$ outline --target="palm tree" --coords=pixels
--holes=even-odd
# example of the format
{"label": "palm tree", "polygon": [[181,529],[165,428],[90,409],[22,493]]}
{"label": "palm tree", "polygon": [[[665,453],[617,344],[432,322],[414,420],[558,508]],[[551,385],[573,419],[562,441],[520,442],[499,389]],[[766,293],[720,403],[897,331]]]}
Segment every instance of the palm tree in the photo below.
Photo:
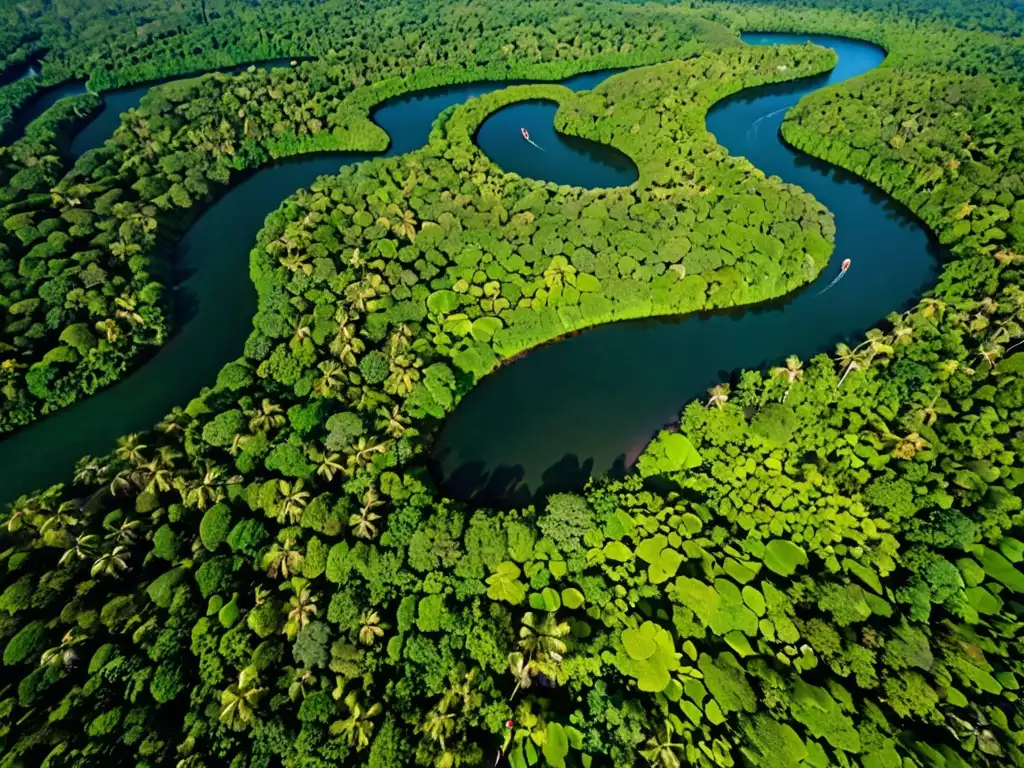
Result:
{"label": "palm tree", "polygon": [[303,250],[296,252],[290,252],[286,255],[279,258],[279,264],[292,272],[300,271],[305,275],[311,275],[313,270],[313,265],[309,263],[310,255],[308,251]]}
{"label": "palm tree", "polygon": [[940,299],[930,298],[923,298],[918,305],[918,309],[923,317],[929,318],[934,317],[940,320],[946,309],[946,303]]}
{"label": "palm tree", "polygon": [[29,522],[38,514],[39,510],[27,500],[19,499],[19,502],[14,505],[11,509],[10,515],[7,520],[7,528],[9,532],[14,532],[18,530],[25,524]]}
{"label": "palm tree", "polygon": [[282,497],[279,503],[277,518],[279,522],[283,522],[287,517],[293,524],[297,523],[302,511],[308,503],[310,496],[309,492],[303,490],[305,480],[297,479],[292,483],[283,479],[278,479],[278,490]]}
{"label": "palm tree", "polygon": [[371,510],[384,505],[378,497],[374,486],[369,486],[364,493],[363,502],[358,513],[350,514],[349,524],[352,528],[354,535],[361,538],[372,539],[377,533],[375,522],[382,517]]}
{"label": "palm tree", "polygon": [[122,319],[128,320],[130,324],[138,326],[146,325],[144,317],[137,310],[137,301],[135,296],[129,293],[125,293],[115,299],[115,305],[117,308],[115,312],[115,316]]}
{"label": "palm tree", "polygon": [[247,667],[240,672],[237,684],[233,684],[227,689],[221,692],[221,708],[219,717],[220,721],[237,731],[244,730],[252,718],[260,697],[266,689],[259,687],[259,679],[256,670],[252,667]]}
{"label": "palm tree", "polygon": [[74,559],[84,560],[91,556],[95,548],[98,536],[91,534],[85,534],[75,537],[73,545],[64,552],[59,560],[60,565],[65,565]]}
{"label": "palm tree", "polygon": [[338,472],[343,471],[344,467],[341,463],[341,457],[339,453],[326,453],[314,449],[311,453],[311,457],[317,464],[317,468],[316,473],[328,482],[332,481]]}
{"label": "palm tree", "polygon": [[369,465],[372,461],[374,454],[387,452],[387,444],[379,444],[375,443],[372,437],[360,436],[357,441],[354,447],[354,452],[347,457],[346,468],[348,474],[353,474],[355,470]]}
{"label": "palm tree", "polygon": [[532,685],[532,679],[535,669],[533,662],[526,659],[522,653],[514,652],[509,654],[508,659],[510,671],[516,681],[516,685],[508,700],[511,701],[520,689],[524,690],[528,688]]}
{"label": "palm tree", "polygon": [[80,485],[92,485],[98,482],[102,482],[101,478],[105,473],[107,467],[91,456],[87,456],[79,460],[76,465],[73,477],[74,483]]}
{"label": "palm tree", "polygon": [[239,482],[241,478],[236,475],[222,480],[224,469],[208,461],[204,469],[202,478],[196,483],[190,485],[183,496],[186,504],[202,510],[217,503],[223,496],[222,486]]}
{"label": "palm tree", "polygon": [[329,729],[331,734],[344,737],[349,745],[358,752],[368,747],[375,728],[372,719],[384,711],[380,704],[376,703],[365,709],[358,701],[358,695],[356,691],[352,691],[346,696],[344,703],[348,710],[348,717],[333,723]]}
{"label": "palm tree", "polygon": [[389,211],[399,218],[390,226],[396,236],[403,237],[411,242],[415,241],[416,231],[416,221],[414,213],[408,210],[403,211],[399,206],[393,204],[389,207]]}
{"label": "palm tree", "polygon": [[289,578],[301,569],[304,559],[302,552],[294,548],[295,541],[289,537],[282,545],[275,543],[263,557],[262,564],[271,578]]}
{"label": "palm tree", "polygon": [[405,417],[400,414],[400,407],[396,405],[389,410],[386,406],[381,407],[378,412],[380,417],[376,425],[378,429],[382,429],[392,438],[399,439],[404,435],[407,429],[408,421]]}
{"label": "palm tree", "polygon": [[365,645],[373,645],[378,637],[382,637],[387,626],[381,623],[380,614],[374,610],[369,610],[364,612],[360,620],[359,641]]}
{"label": "palm tree", "polygon": [[550,265],[544,270],[543,275],[546,286],[551,289],[561,288],[567,285],[574,285],[576,281],[576,269],[570,264],[565,256],[561,255],[557,255],[552,258]]}
{"label": "palm tree", "polygon": [[187,424],[191,419],[180,407],[176,407],[171,413],[157,424],[156,429],[166,434],[182,433]]}
{"label": "palm tree", "polygon": [[981,346],[979,352],[979,362],[983,361],[988,363],[989,367],[994,367],[996,362],[1004,354],[1004,349],[1000,344],[992,342],[984,342]]}
{"label": "palm tree", "polygon": [[321,362],[318,367],[323,374],[314,381],[313,393],[320,397],[328,397],[332,396],[340,385],[342,380],[343,371],[342,366],[337,362],[332,360]]}
{"label": "palm tree", "polygon": [[159,460],[154,460],[145,464],[140,468],[144,479],[143,490],[148,493],[165,492],[170,490],[173,484],[173,480],[174,476],[170,469],[162,465]]}
{"label": "palm tree", "polygon": [[145,460],[144,451],[149,447],[140,442],[142,437],[140,433],[133,433],[120,438],[114,453],[117,457],[134,465],[141,465]]}
{"label": "palm tree", "polygon": [[438,744],[442,752],[446,751],[446,740],[453,733],[456,722],[456,715],[444,706],[446,700],[442,699],[440,703],[429,711],[421,727],[421,731]]}
{"label": "palm tree", "polygon": [[707,407],[715,406],[721,409],[729,399],[730,385],[727,383],[722,383],[708,389],[709,399]]}
{"label": "palm tree", "polygon": [[132,544],[136,542],[137,530],[141,525],[141,521],[137,520],[123,519],[119,524],[109,523],[105,523],[104,526],[109,532],[105,538],[114,541],[115,545],[124,544]]}
{"label": "palm tree", "polygon": [[656,731],[645,743],[639,753],[655,768],[681,768],[682,763],[679,755],[686,747],[685,743],[673,741],[673,729],[670,721],[666,720],[662,726],[663,733]]}
{"label": "palm tree", "polygon": [[82,641],[74,636],[73,631],[69,631],[63,637],[59,646],[44,651],[40,660],[40,666],[61,666],[67,668],[71,667],[77,658],[77,653],[73,647]]}
{"label": "palm tree", "polygon": [[249,428],[252,433],[267,431],[283,426],[287,421],[281,406],[272,402],[268,398],[263,398],[260,407],[246,412],[250,419]]}
{"label": "palm tree", "polygon": [[306,695],[306,686],[315,684],[316,678],[310,670],[306,669],[295,669],[287,666],[285,670],[294,676],[289,685],[288,692],[289,699],[294,702],[301,697],[304,699]]}
{"label": "palm tree", "polygon": [[293,579],[291,586],[295,593],[289,600],[289,609],[284,632],[288,638],[293,640],[301,628],[307,626],[317,612],[316,599],[305,585],[305,579]]}
{"label": "palm tree", "polygon": [[771,373],[772,377],[785,379],[787,386],[781,402],[785,402],[794,383],[802,378],[803,374],[803,369],[802,364],[798,357],[794,355],[786,358],[785,367],[776,367],[771,369]]}
{"label": "palm tree", "polygon": [[77,502],[71,500],[63,502],[56,511],[50,510],[41,511],[40,515],[44,517],[43,521],[38,527],[39,532],[44,534],[53,531],[63,531],[77,524],[79,519],[71,513],[78,511]]}
{"label": "palm tree", "polygon": [[127,561],[128,557],[127,548],[122,545],[114,546],[113,551],[102,554],[94,563],[91,569],[91,575],[95,577],[100,574],[104,574],[117,578],[120,572],[126,571],[128,567]]}
{"label": "palm tree", "polygon": [[536,655],[543,655],[558,661],[567,650],[567,646],[563,638],[568,636],[570,629],[568,622],[559,622],[554,613],[544,613],[539,615],[531,611],[526,613],[523,617],[520,632],[519,646],[527,653],[530,660]]}

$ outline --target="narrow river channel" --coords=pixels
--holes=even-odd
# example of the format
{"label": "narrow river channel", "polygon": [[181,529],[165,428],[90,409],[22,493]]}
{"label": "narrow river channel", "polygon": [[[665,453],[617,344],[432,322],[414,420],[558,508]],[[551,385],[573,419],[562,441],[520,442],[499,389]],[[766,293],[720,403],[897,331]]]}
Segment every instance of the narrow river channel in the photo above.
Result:
{"label": "narrow river channel", "polygon": [[[109,452],[120,435],[151,428],[176,405],[184,406],[205,386],[213,384],[221,367],[241,355],[256,309],[256,294],[248,273],[249,253],[267,215],[297,190],[309,186],[318,176],[335,174],[342,167],[360,162],[376,155],[349,153],[325,153],[283,161],[251,173],[229,189],[200,215],[179,242],[173,258],[176,326],[174,336],[149,359],[115,385],[16,432],[0,441],[0,506],[13,500],[20,494],[70,478],[75,462],[84,456]],[[401,155],[425,145],[435,118],[444,108],[515,83],[494,81],[430,89],[390,99],[377,108],[371,117],[390,135],[391,143],[384,157]],[[73,142],[76,155],[102,144],[117,125],[117,114],[138,105],[150,85],[104,93],[105,109]],[[599,71],[575,76],[560,83],[576,91],[590,90],[616,71]],[[584,152],[576,144],[567,150],[566,159]],[[257,66],[280,66],[283,62],[268,62]]]}
{"label": "narrow river channel", "polygon": [[[742,155],[767,174],[801,186],[833,212],[837,229],[836,246],[829,266],[815,283],[781,300],[756,307],[677,318],[623,322],[603,326],[534,351],[483,380],[450,415],[434,447],[433,469],[446,495],[488,503],[521,505],[543,492],[580,488],[589,476],[622,471],[632,463],[658,429],[677,420],[681,408],[738,369],[777,365],[790,353],[805,359],[862,334],[891,312],[911,304],[936,277],[939,247],[924,227],[907,209],[870,184],[785,146],[778,133],[786,111],[807,94],[874,69],[882,63],[885,52],[869,43],[824,36],[761,34],[743,36],[746,42],[757,45],[816,43],[835,49],[839,56],[837,68],[825,75],[785,84],[748,89],[718,103],[707,116],[707,128],[732,155]],[[535,159],[509,150],[507,143],[523,143],[508,132],[488,132],[486,122],[478,134],[481,149],[509,171],[536,174]],[[843,258],[851,258],[853,266],[841,284],[823,297],[818,292],[836,276]],[[513,105],[500,113],[512,124],[529,120],[532,105]],[[618,184],[613,174],[604,185]]]}

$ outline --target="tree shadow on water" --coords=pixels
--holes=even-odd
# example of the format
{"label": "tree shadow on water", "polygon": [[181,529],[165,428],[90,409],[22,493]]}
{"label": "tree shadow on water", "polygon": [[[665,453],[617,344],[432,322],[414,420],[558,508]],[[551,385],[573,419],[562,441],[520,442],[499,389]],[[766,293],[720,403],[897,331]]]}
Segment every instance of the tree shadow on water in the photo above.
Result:
{"label": "tree shadow on water", "polygon": [[443,457],[435,456],[430,463],[430,473],[443,495],[478,506],[502,509],[519,508],[542,502],[550,494],[564,492],[579,492],[594,474],[620,479],[630,471],[625,454],[620,454],[606,472],[595,472],[593,457],[582,460],[574,454],[567,454],[542,472],[540,484],[533,491],[527,481],[527,473],[522,465],[489,467],[482,461],[465,462],[446,477],[441,469]]}

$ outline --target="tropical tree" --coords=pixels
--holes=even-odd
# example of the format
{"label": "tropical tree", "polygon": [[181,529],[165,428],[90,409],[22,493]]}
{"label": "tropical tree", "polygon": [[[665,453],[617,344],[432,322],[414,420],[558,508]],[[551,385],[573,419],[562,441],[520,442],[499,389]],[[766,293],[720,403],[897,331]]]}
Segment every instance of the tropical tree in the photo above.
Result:
{"label": "tropical tree", "polygon": [[569,635],[570,627],[567,622],[560,622],[554,613],[537,613],[530,611],[523,616],[519,634],[520,638],[519,645],[527,654],[528,659],[532,660],[536,656],[542,656],[559,662],[568,648],[564,639]]}
{"label": "tropical tree", "polygon": [[682,764],[680,755],[684,752],[687,744],[673,740],[674,733],[671,722],[666,720],[660,729],[646,741],[640,751],[641,756],[645,758],[653,768],[681,768]]}
{"label": "tropical tree", "polygon": [[60,644],[43,652],[40,661],[41,666],[61,667],[70,668],[77,659],[77,653],[73,647],[79,644],[84,638],[75,637],[72,631],[68,631],[63,637]]}
{"label": "tropical tree", "polygon": [[709,398],[707,407],[715,406],[722,409],[729,398],[730,386],[727,382],[716,385],[708,390]]}
{"label": "tropical tree", "polygon": [[381,618],[378,612],[374,610],[368,610],[363,613],[360,620],[359,639],[360,643],[367,645],[373,645],[377,639],[383,636],[387,625],[381,624]]}
{"label": "tropical tree", "polygon": [[282,546],[275,542],[262,558],[262,566],[271,578],[281,577],[287,579],[294,575],[301,569],[304,559],[302,552],[294,548],[295,542],[292,538],[287,538]]}
{"label": "tropical tree", "polygon": [[287,422],[281,406],[272,402],[267,398],[263,398],[259,407],[245,412],[249,419],[249,428],[252,433],[264,432],[281,427]]}
{"label": "tropical tree", "polygon": [[785,402],[794,383],[802,378],[803,374],[803,365],[797,356],[790,356],[786,358],[785,366],[771,368],[771,377],[785,380],[787,386],[781,402]]}
{"label": "tropical tree", "polygon": [[532,679],[535,672],[535,666],[532,661],[526,659],[522,653],[518,652],[514,652],[508,655],[508,660],[510,671],[516,681],[516,685],[508,699],[511,701],[520,689],[528,689],[532,684]]}
{"label": "tropical tree", "polygon": [[280,497],[277,506],[277,512],[276,519],[280,522],[284,522],[286,518],[293,523],[297,523],[310,498],[310,493],[304,490],[304,482],[301,478],[291,482],[283,479],[278,479],[278,490]]}
{"label": "tropical tree", "polygon": [[128,570],[128,552],[126,546],[119,545],[114,547],[111,551],[103,554],[94,562],[90,572],[93,577],[102,574],[113,577],[119,577],[121,572]]}
{"label": "tropical tree", "polygon": [[290,585],[294,593],[289,599],[287,620],[283,631],[289,639],[294,640],[300,629],[308,624],[317,613],[316,599],[307,586],[308,582],[304,579],[293,578]]}
{"label": "tropical tree", "polygon": [[93,553],[97,544],[98,536],[91,534],[83,534],[74,538],[72,546],[67,549],[62,555],[59,560],[60,565],[65,565],[75,559],[84,560],[90,557]]}
{"label": "tropical tree", "polygon": [[118,439],[115,455],[119,458],[133,465],[141,465],[145,460],[144,451],[149,447],[141,442],[142,438],[141,434],[137,433],[133,433],[122,437]]}
{"label": "tropical tree", "polygon": [[222,692],[220,697],[221,705],[219,717],[220,721],[237,731],[244,730],[252,719],[256,707],[265,690],[259,686],[259,678],[255,668],[250,666],[245,668],[239,673],[238,682],[230,686]]}
{"label": "tropical tree", "polygon": [[313,448],[310,450],[309,455],[312,460],[317,463],[316,474],[329,482],[333,481],[338,472],[344,471],[344,466],[341,462],[341,455],[338,453],[330,453]]}
{"label": "tropical tree", "polygon": [[344,704],[348,711],[347,716],[331,724],[329,729],[331,734],[343,737],[349,746],[359,753],[369,746],[375,727],[372,718],[377,716],[383,711],[383,707],[378,703],[366,707],[358,701],[358,692],[352,691],[344,698]]}
{"label": "tropical tree", "polygon": [[373,486],[369,486],[364,493],[363,502],[358,513],[350,514],[349,524],[356,536],[361,538],[372,539],[377,535],[377,528],[375,524],[381,517],[372,510],[384,504],[379,498],[376,490]]}

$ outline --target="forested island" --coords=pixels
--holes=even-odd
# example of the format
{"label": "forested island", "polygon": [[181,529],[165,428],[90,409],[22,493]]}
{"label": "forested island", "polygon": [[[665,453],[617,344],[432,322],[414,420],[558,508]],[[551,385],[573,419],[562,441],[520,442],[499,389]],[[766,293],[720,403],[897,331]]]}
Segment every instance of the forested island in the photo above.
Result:
{"label": "forested island", "polygon": [[[248,268],[258,299],[250,336],[213,381],[150,429],[122,436],[104,455],[83,456],[71,477],[3,504],[0,552],[0,768],[79,766],[423,766],[936,768],[1023,765],[1024,585],[1024,286],[1024,24],[1013,2],[696,2],[671,5],[423,2],[252,6],[228,0],[167,9],[136,0],[112,13],[83,2],[2,7],[0,124],[8,125],[42,88],[83,79],[92,91],[59,101],[0,151],[0,438],[9,440],[129,375],[172,338],[184,314],[175,297],[174,244],[217,197],[276,161],[314,152],[382,152],[393,139],[372,118],[388,98],[460,83],[521,81],[442,111],[423,148],[361,162],[282,196],[253,243]],[[604,323],[750,310],[819,286],[833,275],[834,215],[807,192],[730,155],[705,128],[708,110],[732,94],[820,77],[836,66],[836,53],[818,44],[745,46],[740,32],[837,33],[885,48],[879,69],[807,95],[781,123],[787,145],[866,179],[914,213],[943,246],[937,283],[859,335],[804,361],[794,356],[731,372],[648,443],[628,473],[503,509],[445,497],[430,470],[430,450],[446,419],[482,380],[539,346]],[[640,176],[631,186],[583,189],[507,173],[476,144],[477,129],[498,109],[539,99],[557,104],[557,131],[623,152]],[[101,108],[104,89],[188,75],[152,88],[104,145],[73,159],[70,140]],[[607,69],[625,70],[580,93],[549,81]],[[199,74],[284,57],[295,66]]]}

